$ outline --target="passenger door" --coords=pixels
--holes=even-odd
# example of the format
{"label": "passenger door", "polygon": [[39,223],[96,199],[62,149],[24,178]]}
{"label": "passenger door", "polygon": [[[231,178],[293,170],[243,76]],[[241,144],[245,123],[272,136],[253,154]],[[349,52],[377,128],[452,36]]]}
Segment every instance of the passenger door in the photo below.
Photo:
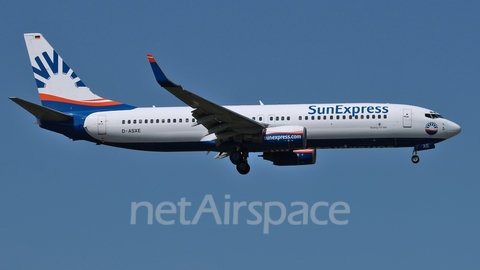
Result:
{"label": "passenger door", "polygon": [[106,135],[106,116],[104,115],[100,115],[97,117],[97,121],[98,135]]}
{"label": "passenger door", "polygon": [[412,126],[412,110],[410,109],[404,109],[403,112],[403,127],[406,128],[411,128]]}

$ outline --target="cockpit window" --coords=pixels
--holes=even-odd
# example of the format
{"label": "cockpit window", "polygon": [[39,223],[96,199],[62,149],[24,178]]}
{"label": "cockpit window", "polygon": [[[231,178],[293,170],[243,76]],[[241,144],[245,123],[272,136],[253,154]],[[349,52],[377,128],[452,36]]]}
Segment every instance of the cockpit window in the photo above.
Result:
{"label": "cockpit window", "polygon": [[425,117],[433,119],[440,118],[444,118],[441,115],[435,112],[430,112],[432,113],[427,113],[426,112]]}

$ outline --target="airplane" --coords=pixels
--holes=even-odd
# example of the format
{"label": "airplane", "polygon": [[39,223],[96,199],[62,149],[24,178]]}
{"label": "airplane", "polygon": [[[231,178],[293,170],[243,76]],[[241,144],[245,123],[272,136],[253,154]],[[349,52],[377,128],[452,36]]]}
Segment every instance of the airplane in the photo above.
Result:
{"label": "airplane", "polygon": [[169,152],[176,151],[194,151],[217,152],[216,159],[228,157],[240,174],[245,175],[251,170],[248,161],[249,153],[263,153],[258,156],[279,166],[316,164],[316,149],[343,148],[388,148],[413,147],[411,162],[418,163],[420,159],[416,152],[435,148],[435,144],[450,138],[460,133],[461,127],[432,110],[410,105],[383,103],[336,103],[324,104],[316,103],[281,105],[255,105],[221,106],[185,89],[168,78],[150,53],[147,57],[157,82],[165,89],[187,105],[183,107],[137,107],[101,97],[91,91],[40,33],[28,33],[24,36],[42,106],[16,97],[9,98],[35,116],[40,127],[64,135],[73,140],[84,140],[98,144],[136,150]]}

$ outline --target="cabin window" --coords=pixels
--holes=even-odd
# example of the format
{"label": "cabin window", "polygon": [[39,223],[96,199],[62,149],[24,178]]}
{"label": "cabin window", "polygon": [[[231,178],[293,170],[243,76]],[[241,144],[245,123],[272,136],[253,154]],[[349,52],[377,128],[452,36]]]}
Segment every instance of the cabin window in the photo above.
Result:
{"label": "cabin window", "polygon": [[159,123],[159,119],[156,119],[156,123]]}
{"label": "cabin window", "polygon": [[279,117],[277,115],[276,117],[276,121],[279,121]]}
{"label": "cabin window", "polygon": [[270,121],[273,121],[273,116],[270,116]]}
{"label": "cabin window", "polygon": [[180,123],[182,123],[182,119],[180,117],[179,122]]}
{"label": "cabin window", "polygon": [[252,120],[256,120],[255,117],[252,117]]}
{"label": "cabin window", "polygon": [[331,115],[330,118],[330,120],[333,120],[333,115]]}
{"label": "cabin window", "polygon": [[171,119],[167,119],[167,123],[170,123],[171,121]]}
{"label": "cabin window", "polygon": [[176,119],[173,119],[173,123],[176,123]]}
{"label": "cabin window", "polygon": [[337,120],[341,118],[340,117],[338,114],[336,117]]}
{"label": "cabin window", "polygon": [[148,124],[148,118],[147,120],[146,118],[144,123],[147,124]]}
{"label": "cabin window", "polygon": [[366,119],[369,119],[369,115],[366,115]]}
{"label": "cabin window", "polygon": [[195,122],[195,118],[192,118],[192,122]]}
{"label": "cabin window", "polygon": [[285,120],[284,116],[282,116],[281,119],[283,122]]}
{"label": "cabin window", "polygon": [[136,120],[133,120],[133,124],[136,124]]}
{"label": "cabin window", "polygon": [[287,121],[290,121],[290,116],[287,116]]}
{"label": "cabin window", "polygon": [[131,124],[131,120],[129,120],[128,119],[127,124]]}
{"label": "cabin window", "polygon": [[354,117],[351,115],[349,115],[349,119],[352,119]]}
{"label": "cabin window", "polygon": [[372,115],[372,119],[375,119],[375,115]]}
{"label": "cabin window", "polygon": [[189,121],[189,119],[187,117],[185,121],[187,124]]}
{"label": "cabin window", "polygon": [[125,120],[122,120],[122,124],[125,124]]}
{"label": "cabin window", "polygon": [[302,120],[302,116],[299,116],[299,120]]}
{"label": "cabin window", "polygon": [[259,117],[259,118],[260,123],[263,119],[263,117]]}
{"label": "cabin window", "polygon": [[358,115],[355,115],[355,119],[358,119]]}
{"label": "cabin window", "polygon": [[344,114],[342,118],[345,120],[346,118],[346,116]]}
{"label": "cabin window", "polygon": [[387,119],[387,115],[384,115],[383,118],[386,119]]}

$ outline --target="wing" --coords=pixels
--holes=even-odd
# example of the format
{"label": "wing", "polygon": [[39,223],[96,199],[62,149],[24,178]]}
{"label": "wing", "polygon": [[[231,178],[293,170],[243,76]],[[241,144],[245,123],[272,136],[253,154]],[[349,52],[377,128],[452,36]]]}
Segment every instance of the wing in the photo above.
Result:
{"label": "wing", "polygon": [[[193,93],[186,90],[181,86],[174,83],[168,78],[157,63],[152,55],[148,54],[147,56],[151,65],[154,74],[158,83],[164,88],[186,104],[194,109],[192,112],[192,116],[197,120],[195,125],[203,125],[208,131],[204,138],[209,138],[219,140],[246,134],[257,134],[263,131],[267,126],[266,124],[258,122],[224,107],[216,104]],[[213,133],[215,136],[211,136]]]}

